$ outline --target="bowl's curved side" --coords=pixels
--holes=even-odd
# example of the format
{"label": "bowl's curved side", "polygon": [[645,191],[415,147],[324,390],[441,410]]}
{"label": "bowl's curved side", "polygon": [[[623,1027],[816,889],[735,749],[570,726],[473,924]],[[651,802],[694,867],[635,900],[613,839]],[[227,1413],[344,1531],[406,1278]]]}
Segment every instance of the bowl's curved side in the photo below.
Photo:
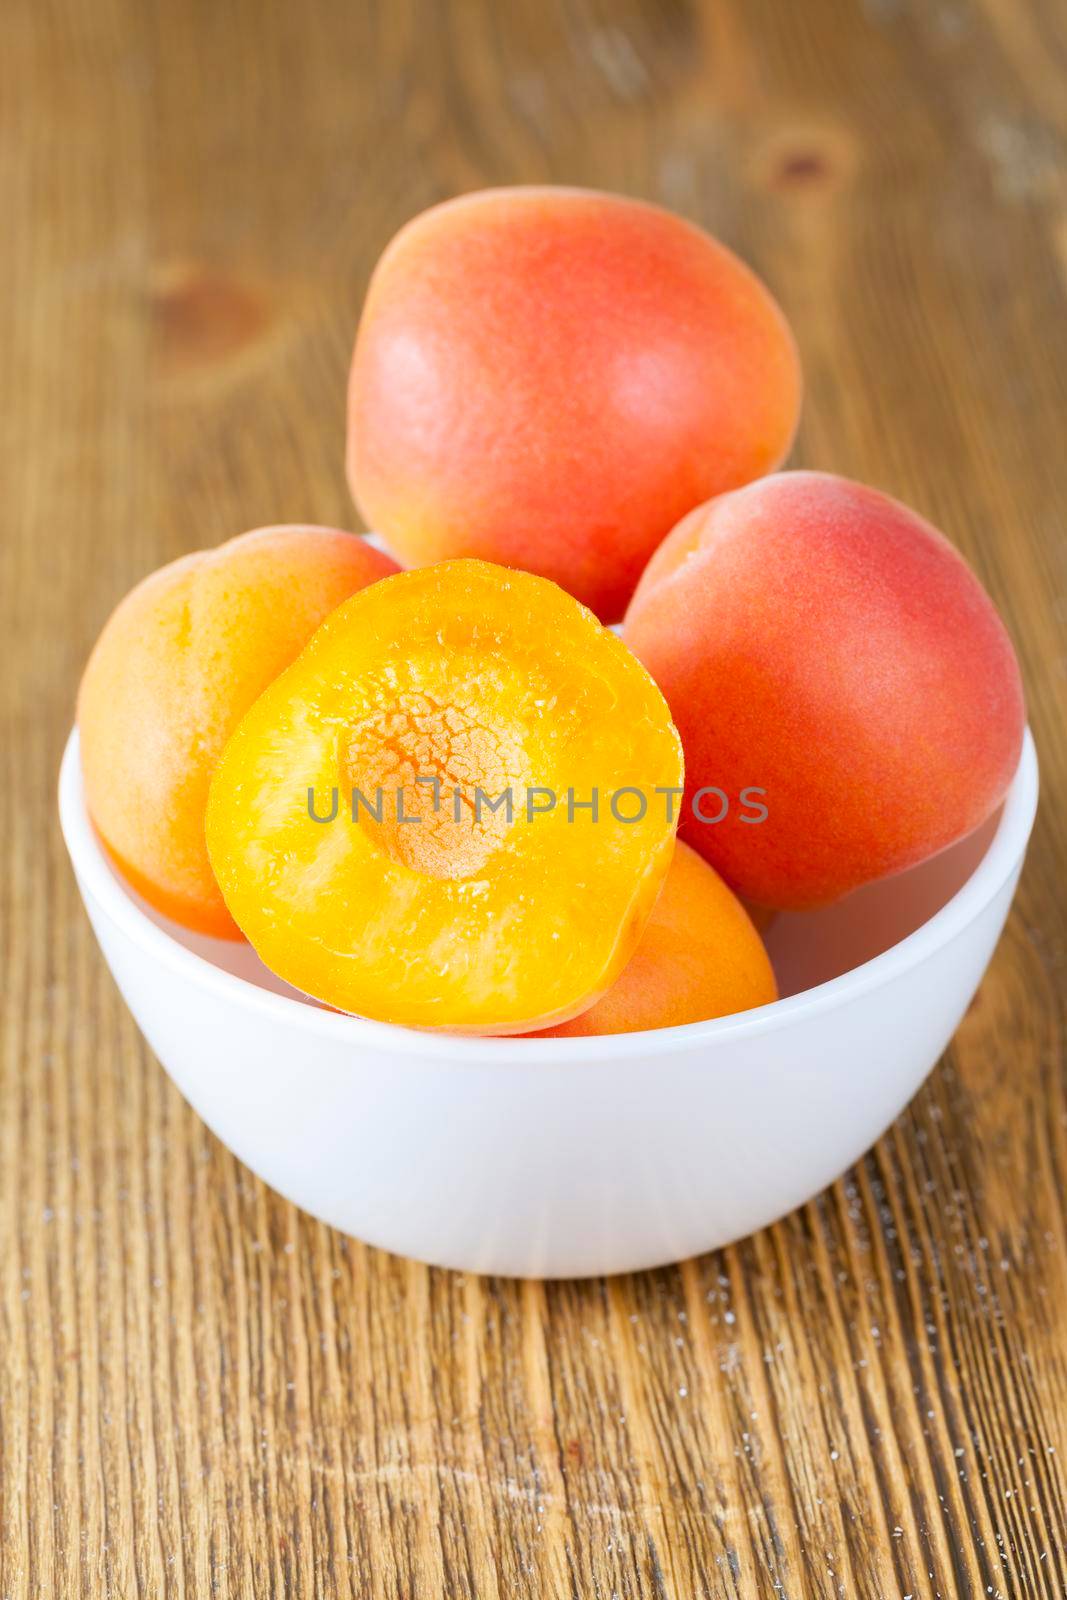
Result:
{"label": "bowl's curved side", "polygon": [[474,1038],[448,1033],[424,1033],[319,1009],[283,992],[277,979],[268,988],[226,969],[213,955],[196,951],[190,944],[218,944],[167,930],[137,905],[107,860],[85,811],[76,728],[68,741],[60,773],[59,798],[62,829],[80,885],[92,895],[108,919],[157,964],[200,988],[209,988],[245,1013],[251,1027],[253,1015],[343,1043],[350,1051],[379,1051],[395,1058],[414,1056],[462,1067],[493,1062],[513,1070],[552,1064],[643,1059],[652,1048],[657,1058],[677,1051],[688,1053],[697,1043],[716,1048],[737,1037],[791,1029],[799,1017],[831,1009],[863,990],[874,990],[927,960],[981,914],[1021,865],[1034,819],[1038,793],[1038,767],[1032,737],[1027,729],[1019,764],[987,848],[966,880],[927,921],[897,942],[848,971],[767,1006],[720,1018],[645,1033],[571,1038]]}
{"label": "bowl's curved side", "polygon": [[566,1277],[634,1270],[702,1252],[764,1226],[819,1191],[870,1146],[906,1103],[946,1045],[980,980],[1008,911],[1019,867],[979,912],[923,962],[904,967],[876,987],[859,986],[832,1006],[797,1012],[787,1028],[750,1029],[709,1043],[695,1029],[689,1046],[660,1052],[654,1034],[640,1035],[641,1048],[584,1062],[518,1057],[507,1066],[475,1054],[456,1066],[429,1053],[392,1053],[359,1036],[307,1029],[299,1005],[276,1012],[236,1006],[229,992],[198,981],[195,967],[171,968],[106,912],[89,884],[78,880],[104,955],[145,1037],[189,1101],[223,1142],[280,1193],[334,1226],[398,1253],[459,1269],[525,1276]]}

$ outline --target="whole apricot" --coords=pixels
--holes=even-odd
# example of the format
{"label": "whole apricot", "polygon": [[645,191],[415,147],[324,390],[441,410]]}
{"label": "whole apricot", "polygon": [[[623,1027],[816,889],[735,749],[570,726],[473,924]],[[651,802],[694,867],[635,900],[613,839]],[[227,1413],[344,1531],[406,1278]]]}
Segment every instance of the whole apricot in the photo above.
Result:
{"label": "whole apricot", "polygon": [[661,891],[636,950],[619,977],[597,1003],[574,1018],[542,1033],[558,1037],[604,1035],[664,1028],[715,1018],[767,1004],[778,998],[773,969],[755,926],[736,896],[696,852],[679,840]]}
{"label": "whole apricot", "polygon": [[328,618],[293,665],[257,700],[230,740],[214,775],[206,817],[209,855],[230,912],[269,968],[305,993],[344,1012],[408,1026],[499,1034],[563,1021],[591,1004],[614,982],[635,948],[671,860],[677,813],[663,798],[682,784],[682,749],[663,697],[633,654],[584,607],[545,579],[471,560],[459,560],[390,577],[351,599]]}
{"label": "whole apricot", "polygon": [[[1019,670],[1010,640],[989,597],[952,544],[912,510],[875,490],[826,473],[780,473],[715,500],[686,517],[654,555],[629,607],[623,635],[663,688],[684,741],[688,788],[679,831],[746,900],[781,908],[803,908],[834,900],[864,883],[914,866],[978,827],[1000,803],[1019,760],[1025,713]],[[721,807],[698,796],[713,787],[730,797],[760,789],[758,806],[733,808],[716,823]]]}
{"label": "whole apricot", "polygon": [[408,565],[421,565],[456,556],[476,556],[550,577],[609,621],[618,619],[651,552],[686,510],[775,467],[788,452],[797,423],[801,386],[797,349],[784,316],[765,287],[735,255],[695,226],[655,206],[613,195],[566,188],[532,187],[477,192],[435,207],[408,223],[385,250],[369,287],[352,361],[348,410],[348,476],[359,511]]}
{"label": "whole apricot", "polygon": [[204,813],[211,774],[228,737],[255,698],[292,661],[327,614],[362,587],[397,570],[396,563],[353,534],[320,527],[282,526],[247,533],[212,549],[189,554],[148,576],[123,599],[104,627],[85,669],[78,698],[81,761],[89,814],[108,851],[125,877],[154,907],[190,929],[226,938],[240,937],[214,880],[204,840]]}

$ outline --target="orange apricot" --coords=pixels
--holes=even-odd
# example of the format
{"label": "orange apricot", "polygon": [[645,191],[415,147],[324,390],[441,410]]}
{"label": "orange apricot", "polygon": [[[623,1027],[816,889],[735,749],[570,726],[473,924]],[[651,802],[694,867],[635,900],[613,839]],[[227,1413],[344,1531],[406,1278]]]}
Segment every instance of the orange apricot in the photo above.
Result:
{"label": "orange apricot", "polygon": [[249,532],[210,550],[190,554],[153,573],[126,596],[108,620],[89,659],[79,690],[77,714],[87,807],[97,831],[120,871],[151,905],[190,929],[226,938],[240,938],[213,877],[204,841],[204,813],[211,773],[229,735],[257,696],[292,661],[327,614],[362,587],[397,570],[396,564],[353,534],[320,527],[282,526]]}
{"label": "orange apricot", "polygon": [[558,1037],[603,1035],[663,1028],[719,1017],[767,1004],[778,998],[773,968],[751,918],[720,877],[696,852],[679,840],[661,892],[634,955],[612,987],[590,1008],[570,1020],[542,1033]]}
{"label": "orange apricot", "polygon": [[543,578],[471,560],[459,560],[390,577],[347,602],[329,617],[294,664],[259,698],[231,737],[213,779],[207,812],[208,853],[230,912],[269,968],[300,990],[342,1011],[406,1026],[508,1034],[564,1020],[590,1005],[614,982],[635,949],[670,862],[677,810],[663,796],[682,783],[681,746],[662,697],[636,657],[582,605]]}
{"label": "orange apricot", "polygon": [[[699,508],[680,523],[651,560],[628,611],[623,634],[663,689],[683,738],[689,787],[679,831],[742,897],[761,904],[800,909],[832,901],[868,881],[913,867],[979,826],[1000,803],[1019,759],[1026,715],[1019,669],[1008,634],[980,583],[945,537],[909,508],[872,488],[821,472],[786,472],[766,478]],[[758,788],[762,813],[735,804],[722,819],[714,796],[694,809],[693,800],[710,786],[735,799]]]}
{"label": "orange apricot", "polygon": [[353,356],[348,407],[348,476],[359,511],[409,566],[472,555],[549,576],[609,621],[619,618],[649,556],[681,516],[698,503],[773,469],[788,453],[798,420],[801,380],[796,346],[783,314],[763,284],[729,250],[695,226],[657,207],[619,196],[570,188],[518,187],[470,194],[431,209],[407,224],[383,253],[369,288]]}

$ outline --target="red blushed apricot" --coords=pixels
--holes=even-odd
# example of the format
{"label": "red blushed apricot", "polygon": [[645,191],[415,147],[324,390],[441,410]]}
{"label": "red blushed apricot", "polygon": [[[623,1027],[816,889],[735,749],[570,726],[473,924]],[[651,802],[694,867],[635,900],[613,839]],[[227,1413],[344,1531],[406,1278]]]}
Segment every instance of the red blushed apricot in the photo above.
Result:
{"label": "red blushed apricot", "polygon": [[257,700],[228,743],[212,783],[206,821],[209,855],[228,907],[268,967],[302,991],[342,1011],[407,1026],[505,1034],[562,1021],[593,1003],[616,980],[638,943],[672,857],[676,822],[662,792],[682,783],[681,747],[662,696],[633,654],[586,609],[544,578],[460,559],[386,579],[335,610],[293,665]]}
{"label": "red blushed apricot", "polygon": [[456,556],[476,556],[550,577],[609,621],[618,619],[651,552],[687,509],[774,468],[788,452],[797,423],[801,385],[797,350],[781,310],[754,274],[723,246],[691,224],[648,204],[587,190],[528,187],[481,192],[435,207],[406,225],[387,248],[371,281],[350,370],[347,475],[359,510],[408,564],[421,565]]}
{"label": "red blushed apricot", "polygon": [[679,840],[663,887],[636,950],[622,974],[598,1002],[572,1020],[543,1032],[549,1036],[566,1037],[623,1033],[681,1025],[735,1013],[773,1002],[778,996],[773,970],[756,928],[738,899],[697,853]]}
{"label": "red blushed apricot", "polygon": [[[986,819],[1001,800],[1018,763],[1026,711],[1013,647],[992,603],[957,551],[915,512],[871,488],[824,473],[792,472],[772,476],[698,508],[672,533],[650,562],[629,609],[623,635],[662,687],[684,741],[688,790],[681,821],[682,835],[749,901],[782,908],[801,908],[831,901],[868,881],[909,868],[952,844]],[[718,824],[696,822],[690,803],[701,786],[716,786],[735,798],[746,787],[762,787],[766,821],[745,823],[738,805]]]}
{"label": "red blushed apricot", "polygon": [[221,937],[240,938],[210,869],[204,836],[204,813],[211,773],[227,739],[251,703],[296,656],[327,614],[362,587],[398,570],[395,563],[352,534],[319,527],[285,526],[249,532],[214,549],[190,554],[152,574],[126,596],[106,624],[87,664],[77,699],[81,757],[89,814],[107,849],[127,880],[157,909],[191,929]]}

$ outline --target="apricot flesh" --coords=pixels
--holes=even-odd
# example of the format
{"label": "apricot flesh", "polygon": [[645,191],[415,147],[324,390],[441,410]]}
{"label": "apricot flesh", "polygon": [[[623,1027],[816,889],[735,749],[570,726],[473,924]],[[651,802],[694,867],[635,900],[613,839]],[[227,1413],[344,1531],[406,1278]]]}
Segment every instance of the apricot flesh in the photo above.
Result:
{"label": "apricot flesh", "polygon": [[773,969],[755,926],[736,896],[694,850],[678,840],[663,887],[634,954],[613,986],[590,1008],[565,1023],[544,1031],[542,1036],[569,1037],[615,1034],[683,1025],[735,1013],[773,1002],[778,995]]}
{"label": "apricot flesh", "polygon": [[[226,747],[212,784],[206,823],[211,862],[231,913],[269,968],[304,992],[344,1012],[413,1027],[510,1034],[561,1021],[587,1007],[612,985],[636,946],[671,859],[675,822],[657,790],[682,783],[681,746],[661,694],[632,654],[583,607],[545,579],[463,559],[386,579],[333,612],[295,663],[255,702]],[[647,796],[644,815],[632,822],[615,821],[608,799],[626,787]],[[600,796],[598,816],[582,805]],[[632,795],[619,810],[637,814]]]}
{"label": "apricot flesh", "polygon": [[618,620],[650,554],[683,514],[698,503],[769,471],[787,455],[798,420],[801,384],[797,351],[786,320],[765,286],[731,252],[695,226],[657,207],[619,196],[569,188],[519,187],[471,194],[435,207],[408,223],[386,249],[372,279],[355,346],[349,386],[347,475],[360,512],[409,566],[472,555],[549,576],[609,621]]}
{"label": "apricot flesh", "polygon": [[365,585],[397,570],[396,563],[355,535],[322,527],[280,526],[246,533],[215,548],[187,555],[150,575],[126,596],[107,621],[88,661],[79,690],[77,715],[87,808],[107,851],[125,877],[152,906],[192,930],[226,938],[241,938],[211,872],[204,835],[204,814],[211,775],[225,742],[257,695],[291,662],[330,611]]}
{"label": "apricot flesh", "polygon": [[[762,905],[798,909],[832,901],[864,883],[915,866],[978,827],[999,805],[1018,763],[1026,716],[1019,670],[1008,634],[980,583],[947,539],[912,510],[873,489],[823,472],[777,474],[701,506],[682,521],[653,557],[629,607],[623,635],[662,687],[683,738],[689,787],[679,831],[741,896]],[[698,822],[689,803],[703,785],[735,795],[750,785],[763,788],[766,821],[745,823],[736,809],[720,823]]]}

